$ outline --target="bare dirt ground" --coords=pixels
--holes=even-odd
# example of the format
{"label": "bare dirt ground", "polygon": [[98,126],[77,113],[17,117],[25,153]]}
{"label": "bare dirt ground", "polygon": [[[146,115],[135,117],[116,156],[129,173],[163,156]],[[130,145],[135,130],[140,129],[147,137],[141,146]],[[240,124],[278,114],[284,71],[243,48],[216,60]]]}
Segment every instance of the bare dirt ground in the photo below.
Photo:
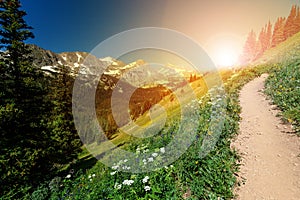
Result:
{"label": "bare dirt ground", "polygon": [[290,125],[285,124],[275,115],[279,112],[276,107],[271,105],[262,91],[264,88],[264,82],[267,76],[265,74],[245,85],[240,94],[240,102],[242,109],[240,127],[240,133],[233,143],[233,148],[237,149],[240,153],[242,157],[239,175],[237,175],[240,185],[235,188],[236,199],[245,200],[261,200],[265,199],[270,200],[300,200],[300,137],[293,134]]}

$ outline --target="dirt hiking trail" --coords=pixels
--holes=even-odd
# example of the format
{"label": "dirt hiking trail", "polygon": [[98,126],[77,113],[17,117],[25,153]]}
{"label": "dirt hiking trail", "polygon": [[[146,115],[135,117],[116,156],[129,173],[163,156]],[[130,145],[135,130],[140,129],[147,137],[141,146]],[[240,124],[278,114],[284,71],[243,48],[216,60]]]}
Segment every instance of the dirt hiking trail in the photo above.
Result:
{"label": "dirt hiking trail", "polygon": [[268,75],[264,74],[260,77],[255,79],[244,86],[240,93],[240,102],[242,109],[241,115],[242,119],[240,123],[240,133],[232,144],[235,149],[240,153],[242,158],[240,162],[240,171],[238,174],[238,180],[241,182],[239,186],[235,188],[236,199],[245,200],[300,200],[300,138],[293,134],[291,134],[292,130],[290,126],[282,123],[279,117],[275,117],[278,112],[275,106],[272,106],[263,93],[264,86],[264,82]]}

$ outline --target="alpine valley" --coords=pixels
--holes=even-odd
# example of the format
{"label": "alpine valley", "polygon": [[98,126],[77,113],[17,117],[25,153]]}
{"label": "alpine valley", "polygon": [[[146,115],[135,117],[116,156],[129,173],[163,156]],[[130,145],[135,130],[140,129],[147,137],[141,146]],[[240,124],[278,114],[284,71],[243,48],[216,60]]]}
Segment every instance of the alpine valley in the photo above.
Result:
{"label": "alpine valley", "polygon": [[[185,70],[181,67],[170,66],[160,67],[151,66],[143,60],[138,60],[128,64],[110,57],[100,58],[85,52],[73,52],[55,53],[51,51],[43,49],[35,45],[29,45],[33,59],[33,64],[41,68],[50,76],[56,76],[61,70],[61,68],[66,68],[73,81],[80,79],[81,83],[86,85],[88,84],[92,87],[96,87],[95,104],[98,121],[108,139],[112,138],[120,126],[124,126],[132,120],[137,121],[141,116],[146,115],[152,106],[159,103],[170,108],[170,102],[173,102],[172,108],[179,105],[178,100],[173,92],[179,91],[184,95],[186,85],[192,86],[194,91],[199,94],[204,92],[207,88],[202,75],[192,70]],[[95,138],[97,134],[89,134],[84,136],[86,144],[101,140],[104,138]],[[114,96],[122,98],[115,98],[115,105],[119,106],[116,113],[112,112],[112,93],[116,93]],[[123,98],[130,99],[127,109],[124,109]],[[125,118],[129,111],[130,119]],[[87,128],[90,122],[86,121]],[[129,91],[134,91],[131,95]]]}

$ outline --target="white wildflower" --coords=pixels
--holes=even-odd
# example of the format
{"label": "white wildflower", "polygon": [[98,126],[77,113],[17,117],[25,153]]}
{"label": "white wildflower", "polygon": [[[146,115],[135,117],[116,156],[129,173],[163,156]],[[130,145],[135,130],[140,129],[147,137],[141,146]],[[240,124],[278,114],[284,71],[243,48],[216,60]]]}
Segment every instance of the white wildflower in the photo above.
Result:
{"label": "white wildflower", "polygon": [[147,160],[145,159],[143,159],[144,166],[145,165],[147,164]]}
{"label": "white wildflower", "polygon": [[121,183],[120,185],[119,183],[116,188],[117,189],[121,189],[122,187]]}
{"label": "white wildflower", "polygon": [[112,172],[109,174],[112,175],[112,176],[116,174],[118,172],[116,171]]}
{"label": "white wildflower", "polygon": [[152,155],[153,157],[157,157],[159,155],[157,153],[153,153]]}
{"label": "white wildflower", "polygon": [[68,174],[66,177],[67,179],[71,178],[71,174]]}
{"label": "white wildflower", "polygon": [[114,188],[118,190],[122,188],[122,185],[121,184],[115,183]]}
{"label": "white wildflower", "polygon": [[95,177],[97,175],[93,174],[92,173],[92,177]]}
{"label": "white wildflower", "polygon": [[122,167],[123,170],[127,170],[131,169],[131,167],[125,166]]}
{"label": "white wildflower", "polygon": [[122,184],[125,185],[129,185],[129,186],[135,182],[132,180],[124,180]]}
{"label": "white wildflower", "polygon": [[145,191],[148,191],[152,188],[150,186],[146,186],[144,187]]}
{"label": "white wildflower", "polygon": [[112,167],[113,170],[116,170],[120,167],[117,165],[113,166]]}
{"label": "white wildflower", "polygon": [[148,158],[148,162],[153,162],[154,161],[153,157],[149,157],[151,158]]}
{"label": "white wildflower", "polygon": [[159,149],[161,150],[160,151],[161,153],[165,153],[165,148],[163,147]]}
{"label": "white wildflower", "polygon": [[122,162],[126,163],[128,160],[126,159]]}
{"label": "white wildflower", "polygon": [[149,179],[149,177],[147,176],[144,178],[143,178],[142,182],[145,183],[147,183]]}
{"label": "white wildflower", "polygon": [[92,176],[90,175],[88,176],[89,180]]}

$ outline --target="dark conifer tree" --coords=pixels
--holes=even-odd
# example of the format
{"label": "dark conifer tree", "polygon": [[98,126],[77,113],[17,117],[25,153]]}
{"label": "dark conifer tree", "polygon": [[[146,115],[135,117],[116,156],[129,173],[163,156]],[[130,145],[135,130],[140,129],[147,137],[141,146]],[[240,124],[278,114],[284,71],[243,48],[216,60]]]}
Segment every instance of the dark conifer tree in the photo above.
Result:
{"label": "dark conifer tree", "polygon": [[74,80],[70,75],[70,68],[63,66],[57,67],[57,72],[53,74],[51,81],[51,91],[49,96],[53,103],[53,107],[48,125],[51,130],[53,137],[49,146],[53,147],[53,151],[52,156],[48,158],[54,163],[62,164],[66,164],[76,158],[82,144],[81,143],[74,124],[72,112],[72,88]]}
{"label": "dark conifer tree", "polygon": [[277,46],[277,45],[285,40],[284,34],[284,30],[286,19],[282,17],[279,17],[276,22],[274,26],[273,34],[272,36],[271,47],[273,47]]}
{"label": "dark conifer tree", "polygon": [[295,22],[296,33],[300,32],[300,9],[298,6],[297,8],[297,12]]}
{"label": "dark conifer tree", "polygon": [[244,47],[243,52],[240,58],[240,63],[245,64],[257,59],[268,49],[276,46],[287,39],[300,31],[300,11],[298,6],[293,5],[291,9],[290,13],[287,19],[280,16],[275,23],[273,33],[272,32],[272,25],[270,21],[268,23],[261,31],[258,37],[258,39],[256,42],[256,37],[253,30],[249,33],[246,41]]}
{"label": "dark conifer tree", "polygon": [[251,30],[247,37],[247,39],[246,41],[243,49],[243,53],[240,59],[240,61],[242,64],[246,64],[250,62],[256,57],[257,51],[257,41],[255,32],[252,30]]}
{"label": "dark conifer tree", "polygon": [[[17,0],[0,0],[0,28],[1,46],[2,50],[0,60],[0,132],[1,136],[0,149],[0,194],[9,192],[14,193],[14,190],[22,190],[22,187],[38,185],[41,180],[50,177],[55,168],[56,164],[65,164],[73,159],[78,151],[80,146],[80,142],[76,134],[71,114],[70,85],[69,77],[63,68],[61,73],[58,76],[59,80],[54,81],[43,72],[40,67],[34,65],[30,46],[25,44],[26,39],[33,38],[32,29],[24,20],[26,12],[21,10],[21,3]],[[54,95],[54,85],[57,89]]]}
{"label": "dark conifer tree", "polygon": [[296,33],[297,33],[296,23],[294,22],[296,22],[297,10],[297,6],[295,5],[293,5],[289,15],[286,22],[284,29],[284,36],[285,40],[290,37]]}
{"label": "dark conifer tree", "polygon": [[270,21],[269,21],[261,31],[259,35],[258,42],[257,51],[258,53],[256,59],[260,57],[265,51],[269,49],[271,45],[272,31],[272,25]]}
{"label": "dark conifer tree", "polygon": [[267,49],[271,48],[272,34],[272,25],[270,21],[269,21],[267,26],[266,33],[266,49]]}
{"label": "dark conifer tree", "polygon": [[46,121],[50,108],[46,96],[48,92],[46,80],[43,72],[38,68],[33,66],[29,48],[24,42],[28,39],[33,37],[30,26],[23,19],[26,13],[20,9],[21,6],[19,0],[2,0],[0,3],[0,25],[1,47],[3,50],[1,58],[1,78],[0,85],[1,89],[0,106],[0,118],[1,140],[0,147],[1,181],[0,185],[5,188],[2,191],[8,188],[12,189],[16,188],[25,183],[33,183],[44,173],[52,167],[48,165],[46,157],[48,153],[48,143],[50,136],[47,128]]}
{"label": "dark conifer tree", "polygon": [[261,56],[266,49],[266,42],[265,44],[266,38],[266,27],[262,28],[262,29],[258,37],[257,46],[257,54],[255,58],[257,59],[260,55]]}

